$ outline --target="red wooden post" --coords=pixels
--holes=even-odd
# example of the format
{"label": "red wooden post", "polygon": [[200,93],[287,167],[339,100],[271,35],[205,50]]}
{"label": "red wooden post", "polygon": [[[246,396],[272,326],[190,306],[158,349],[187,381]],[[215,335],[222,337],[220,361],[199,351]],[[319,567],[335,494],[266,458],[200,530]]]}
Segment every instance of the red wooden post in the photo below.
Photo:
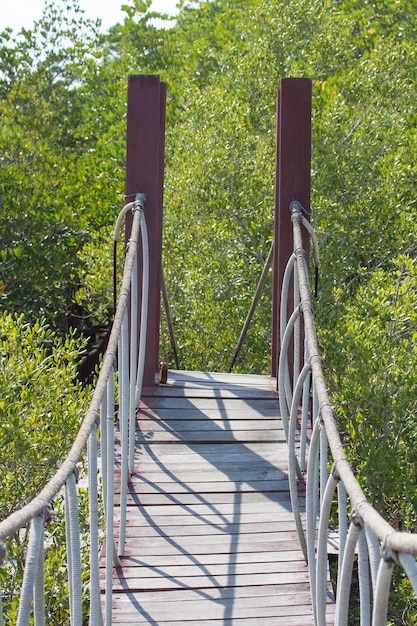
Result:
{"label": "red wooden post", "polygon": [[282,79],[277,101],[277,135],[276,158],[275,221],[273,304],[271,375],[277,376],[280,345],[279,337],[281,288],[286,265],[293,251],[293,241],[291,215],[289,207],[292,200],[298,200],[308,211],[310,207],[311,168],[311,124],[312,86],[310,78]]}
{"label": "red wooden post", "polygon": [[[159,76],[147,75],[130,75],[128,83],[127,134],[126,183],[126,201],[134,201],[136,193],[143,192],[146,196],[145,213],[149,239],[149,283],[150,287],[145,365],[143,386],[154,386],[155,376],[159,368],[160,287],[161,283],[162,225],[164,170],[166,85],[160,81]],[[138,259],[139,301],[138,308],[140,318],[141,302],[142,262],[140,249]],[[126,222],[126,242],[129,238],[133,216],[129,213]],[[138,330],[141,325],[138,319]]]}

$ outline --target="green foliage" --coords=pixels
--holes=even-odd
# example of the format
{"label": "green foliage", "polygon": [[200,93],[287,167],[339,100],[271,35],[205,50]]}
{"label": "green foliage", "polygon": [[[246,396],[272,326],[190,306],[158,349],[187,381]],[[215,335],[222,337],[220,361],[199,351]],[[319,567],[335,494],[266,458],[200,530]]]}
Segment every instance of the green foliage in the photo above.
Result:
{"label": "green foliage", "polygon": [[[42,315],[57,328],[66,329],[72,298],[78,286],[78,253],[90,234],[114,218],[111,207],[115,205],[123,172],[124,149],[120,153],[114,137],[120,97],[113,98],[108,86],[110,79],[103,74],[100,86],[97,79],[101,72],[100,38],[95,24],[84,19],[76,2],[72,8],[65,3],[64,11],[54,3],[46,4],[44,16],[31,31],[23,31],[13,40],[8,32],[0,33],[0,146],[1,150],[0,189],[0,231],[1,247],[0,283],[4,292],[0,303],[3,310],[23,312],[31,321]],[[119,83],[112,77],[111,90]],[[106,98],[106,108],[100,103]]]}
{"label": "green foliage", "polygon": [[[88,404],[88,389],[82,389],[77,379],[77,368],[82,342],[71,335],[62,340],[42,321],[29,326],[20,315],[2,314],[0,320],[0,461],[2,469],[0,511],[1,520],[25,504],[38,493],[55,472],[72,445]],[[68,584],[65,548],[65,534],[62,498],[58,497],[52,505],[53,517],[46,530],[45,579],[47,594],[47,625],[68,624],[69,607],[66,600]],[[17,610],[28,538],[28,527],[6,540],[7,556],[4,566],[0,570],[0,585],[2,589],[5,623],[16,623]],[[80,489],[80,509],[84,548],[88,546],[87,538],[88,516],[86,492]],[[84,550],[84,572],[87,602],[88,553]]]}
{"label": "green foliage", "polygon": [[[108,325],[114,313],[113,290],[113,254],[112,241],[113,233],[108,229],[103,229],[100,233],[90,238],[89,242],[78,252],[79,272],[79,287],[74,296],[74,302],[84,314],[84,322],[90,326]],[[118,245],[117,281],[119,285],[122,278],[124,245]]]}
{"label": "green foliage", "polygon": [[415,394],[417,379],[413,346],[417,337],[417,262],[409,257],[401,256],[391,262],[387,268],[375,270],[369,277],[365,274],[353,297],[345,300],[339,290],[340,298],[336,297],[334,320],[338,333],[328,330],[322,336],[331,355],[326,354],[325,361],[332,364],[333,370],[329,370],[335,401],[345,436],[345,442],[350,449],[362,486],[376,506],[392,524],[399,525],[413,532],[417,530],[415,514],[417,506],[416,471],[417,463],[416,428],[417,406]]}
{"label": "green foliage", "polygon": [[2,468],[0,514],[2,519],[32,498],[53,474],[72,444],[87,406],[87,392],[81,389],[76,377],[81,342],[71,335],[59,340],[44,322],[37,322],[32,326],[25,323],[23,316],[15,317],[10,314],[3,314],[0,319],[0,463]]}
{"label": "green foliage", "polygon": [[[69,623],[70,617],[68,585],[68,573],[66,547],[64,500],[61,494],[53,503],[52,516],[44,530],[45,551],[44,555],[45,611],[45,626],[63,626]],[[7,550],[7,557],[3,566],[0,570],[0,582],[2,593],[4,624],[17,624],[20,594],[23,577],[23,567],[25,560],[29,536],[28,528],[24,528],[16,535],[9,537],[5,543]],[[83,614],[85,623],[88,623],[89,605],[89,556],[88,495],[85,489],[80,487],[78,491],[79,513],[81,536],[82,592]]]}

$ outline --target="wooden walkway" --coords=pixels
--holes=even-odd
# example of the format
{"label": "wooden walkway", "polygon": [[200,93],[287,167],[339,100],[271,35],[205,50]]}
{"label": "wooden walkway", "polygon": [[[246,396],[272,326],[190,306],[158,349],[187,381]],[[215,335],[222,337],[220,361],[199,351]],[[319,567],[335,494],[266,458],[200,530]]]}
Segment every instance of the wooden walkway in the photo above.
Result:
{"label": "wooden walkway", "polygon": [[139,413],[135,470],[128,499],[126,546],[121,570],[114,572],[113,624],[176,626],[210,624],[221,626],[294,625],[313,626],[307,568],[298,541],[288,492],[286,444],[280,418],[275,382],[268,377],[180,372],[169,372],[168,384],[145,392]]}

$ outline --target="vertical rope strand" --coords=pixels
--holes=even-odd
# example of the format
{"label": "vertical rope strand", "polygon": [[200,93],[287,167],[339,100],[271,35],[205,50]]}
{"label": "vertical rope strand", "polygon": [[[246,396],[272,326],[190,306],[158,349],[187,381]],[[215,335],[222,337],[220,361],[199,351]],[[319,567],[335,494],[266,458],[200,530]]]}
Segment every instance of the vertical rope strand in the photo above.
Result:
{"label": "vertical rope strand", "polygon": [[119,536],[118,555],[122,556],[124,552],[126,520],[127,491],[129,478],[128,457],[129,434],[128,421],[129,396],[128,351],[128,319],[127,312],[125,312],[122,328],[119,351],[120,355],[119,364],[119,421],[121,444],[121,482],[120,505],[120,525]]}
{"label": "vertical rope strand", "polygon": [[90,434],[88,446],[88,489],[89,511],[90,545],[90,620],[91,626],[100,624],[101,620],[100,588],[99,567],[99,533],[98,535],[99,523],[98,492],[98,473],[97,454],[98,450],[97,441],[97,426],[95,426]]}
{"label": "vertical rope strand", "polygon": [[38,557],[43,535],[44,516],[41,515],[34,518],[31,523],[30,534],[25,565],[25,570],[20,599],[17,622],[17,626],[28,626],[30,617],[36,572],[38,565]]}
{"label": "vertical rope strand", "polygon": [[41,525],[39,543],[38,559],[35,577],[34,592],[34,620],[35,626],[45,626],[45,581],[44,583],[45,576],[44,565],[45,561],[44,556],[44,536],[45,518],[44,523]]}
{"label": "vertical rope strand", "polygon": [[72,595],[71,608],[72,612],[71,617],[71,623],[75,626],[82,626],[82,597],[81,574],[81,552],[78,507],[77,489],[75,473],[72,473],[67,482],[67,492],[68,496],[67,501],[69,521],[69,529],[70,545],[68,549],[71,551],[71,570],[70,574],[71,580],[71,597]]}

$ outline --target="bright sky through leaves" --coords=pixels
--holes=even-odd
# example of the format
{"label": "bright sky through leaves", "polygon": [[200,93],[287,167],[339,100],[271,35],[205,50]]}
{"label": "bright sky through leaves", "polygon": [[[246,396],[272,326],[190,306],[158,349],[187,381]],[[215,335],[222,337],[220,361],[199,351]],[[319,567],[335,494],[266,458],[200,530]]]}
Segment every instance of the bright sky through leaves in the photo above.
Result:
{"label": "bright sky through leaves", "polygon": [[[4,2],[0,12],[0,31],[7,27],[11,27],[14,31],[18,31],[21,27],[30,28],[34,20],[38,20],[41,16],[44,4],[44,0],[13,0],[13,2]],[[125,2],[122,0],[79,0],[79,4],[85,11],[87,16],[91,18],[100,18],[104,29],[108,28],[112,25],[122,20],[125,14],[121,11],[120,6]],[[172,14],[176,12],[176,6],[177,0],[154,0],[152,4],[152,9]]]}

